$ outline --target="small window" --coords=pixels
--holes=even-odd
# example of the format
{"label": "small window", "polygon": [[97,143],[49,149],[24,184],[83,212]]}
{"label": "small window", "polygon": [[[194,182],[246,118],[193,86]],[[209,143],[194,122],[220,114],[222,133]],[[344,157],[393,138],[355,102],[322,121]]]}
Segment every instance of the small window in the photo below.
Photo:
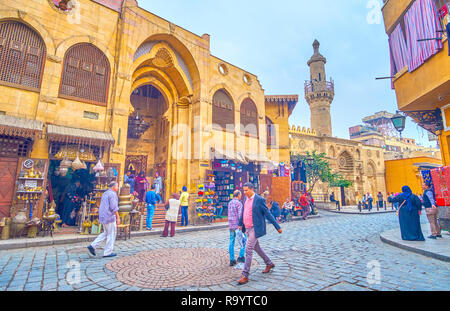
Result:
{"label": "small window", "polygon": [[220,64],[218,68],[219,68],[219,72],[223,75],[227,75],[228,74],[228,70],[225,64]]}

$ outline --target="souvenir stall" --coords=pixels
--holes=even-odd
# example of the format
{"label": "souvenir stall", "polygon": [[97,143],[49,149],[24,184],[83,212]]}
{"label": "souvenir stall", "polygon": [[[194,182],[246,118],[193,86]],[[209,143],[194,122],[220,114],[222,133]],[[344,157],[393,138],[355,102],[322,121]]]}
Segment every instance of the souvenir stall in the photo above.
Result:
{"label": "souvenir stall", "polygon": [[195,202],[197,215],[199,220],[211,224],[216,218],[216,206],[214,198],[216,194],[215,174],[207,174],[206,179],[197,182],[197,198]]}
{"label": "souvenir stall", "polygon": [[98,220],[98,210],[102,195],[108,188],[108,184],[114,181],[119,182],[120,164],[103,163],[104,156],[114,142],[111,134],[86,130],[69,128],[52,125],[48,125],[47,132],[50,144],[49,153],[48,189],[49,201],[54,206],[55,212],[60,218],[62,226],[69,227],[63,231],[70,230],[84,234],[97,234],[102,230]]}
{"label": "souvenir stall", "polygon": [[243,186],[248,180],[248,172],[244,171],[244,165],[230,160],[214,160],[213,165],[213,169],[212,174],[215,179],[215,194],[217,197],[216,202],[216,208],[222,210],[221,215],[227,215],[228,203],[233,198],[233,194],[235,190],[239,189],[242,191]]}
{"label": "souvenir stall", "polygon": [[16,177],[16,185],[11,210],[12,222],[11,220],[10,236],[13,238],[20,237],[27,233],[29,237],[36,237],[38,227],[41,223],[41,219],[45,211],[43,211],[46,185],[46,177],[48,169],[48,160],[43,159],[23,158],[19,158],[19,164]]}

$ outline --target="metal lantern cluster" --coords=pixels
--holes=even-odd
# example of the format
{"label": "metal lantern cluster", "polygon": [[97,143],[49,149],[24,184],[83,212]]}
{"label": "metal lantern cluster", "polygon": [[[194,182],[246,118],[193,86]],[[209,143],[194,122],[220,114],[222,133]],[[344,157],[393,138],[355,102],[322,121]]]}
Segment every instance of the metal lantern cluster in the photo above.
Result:
{"label": "metal lantern cluster", "polygon": [[151,124],[147,122],[137,114],[134,118],[132,115],[129,119],[128,128],[129,135],[133,138],[137,139],[139,138],[150,128]]}

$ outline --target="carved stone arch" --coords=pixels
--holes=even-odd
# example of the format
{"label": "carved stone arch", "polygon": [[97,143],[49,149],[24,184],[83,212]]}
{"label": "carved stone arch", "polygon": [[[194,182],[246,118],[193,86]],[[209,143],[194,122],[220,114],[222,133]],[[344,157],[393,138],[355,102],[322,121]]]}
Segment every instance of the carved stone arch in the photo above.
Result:
{"label": "carved stone arch", "polygon": [[255,102],[251,98],[247,97],[242,102],[240,106],[240,118],[241,134],[243,134],[243,131],[253,136],[259,137],[259,133],[258,110]]}
{"label": "carved stone arch", "polygon": [[220,88],[213,94],[212,99],[212,124],[217,125],[223,130],[225,130],[232,125],[233,129],[235,125],[235,104],[229,92],[224,88]]}
{"label": "carved stone arch", "polygon": [[346,171],[353,171],[354,167],[354,162],[353,158],[350,153],[346,150],[344,150],[338,157],[338,164],[339,170]]}
{"label": "carved stone arch", "polygon": [[153,86],[160,91],[165,100],[169,105],[170,108],[170,103],[174,103],[177,99],[174,95],[173,90],[168,89],[166,85],[165,85],[155,77],[144,77],[134,82],[131,89],[134,91],[142,86],[148,85],[152,85]]}
{"label": "carved stone arch", "polygon": [[[150,37],[143,37],[136,42],[142,42],[134,46],[134,51],[138,52],[140,48],[149,43],[156,44],[162,43],[167,45],[171,51],[173,51],[178,64],[181,70],[191,86],[192,92],[195,96],[200,96],[202,86],[201,81],[200,72],[192,53],[186,45],[186,44],[172,34],[165,33],[153,34]],[[139,54],[138,57],[133,63],[128,72],[134,72],[137,68],[135,65],[139,58]],[[144,36],[145,32],[143,32],[143,36]],[[154,47],[150,47],[151,50]]]}
{"label": "carved stone arch", "polygon": [[61,76],[61,82],[59,92],[59,96],[65,98],[89,103],[106,105],[108,101],[111,67],[107,56],[97,47],[90,43],[78,43],[68,49],[64,55],[63,68]]}
{"label": "carved stone arch", "polygon": [[22,22],[37,32],[44,42],[47,50],[48,55],[55,55],[55,44],[53,38],[47,30],[39,21],[28,14],[18,10],[0,10],[0,22],[8,20],[15,20],[19,22]]}
{"label": "carved stone arch", "polygon": [[193,95],[193,86],[185,71],[180,66],[178,58],[176,54],[168,44],[164,42],[159,42],[152,46],[150,51],[137,58],[132,65],[131,72],[135,72],[143,67],[155,68],[165,72],[176,86],[176,88],[181,97]]}
{"label": "carved stone arch", "polygon": [[20,20],[5,19],[0,21],[0,81],[9,86],[15,86],[29,90],[39,92],[41,88],[42,79],[44,71],[44,67],[47,56],[47,50],[45,42],[37,31],[25,23]]}
{"label": "carved stone arch", "polygon": [[65,56],[70,48],[78,44],[84,43],[91,44],[99,49],[107,58],[110,65],[114,64],[114,57],[109,50],[107,46],[106,46],[99,40],[93,37],[85,35],[78,36],[73,36],[62,41],[57,45],[55,52],[55,56],[60,59],[64,59]]}

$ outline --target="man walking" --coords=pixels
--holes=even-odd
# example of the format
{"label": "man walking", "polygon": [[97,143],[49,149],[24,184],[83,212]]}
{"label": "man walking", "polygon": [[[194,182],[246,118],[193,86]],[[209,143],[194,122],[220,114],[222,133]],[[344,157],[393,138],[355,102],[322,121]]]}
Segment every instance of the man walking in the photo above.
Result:
{"label": "man walking", "polygon": [[431,184],[423,183],[421,188],[424,190],[423,199],[423,203],[430,226],[432,235],[427,238],[432,239],[442,238],[441,232],[441,228],[437,220],[439,212],[436,203],[432,185]]}
{"label": "man walking", "polygon": [[266,268],[263,273],[269,273],[275,266],[268,256],[264,252],[259,245],[258,238],[262,237],[266,235],[266,224],[265,219],[267,218],[274,226],[281,235],[282,230],[270,212],[266,204],[265,200],[254,192],[254,185],[251,183],[246,183],[243,188],[245,196],[246,196],[243,209],[239,221],[239,226],[243,233],[247,233],[248,239],[246,247],[246,251],[245,266],[242,274],[242,278],[237,283],[241,285],[248,283],[253,254],[254,250],[264,261]]}
{"label": "man walking", "polygon": [[118,195],[119,187],[117,182],[113,182],[109,184],[108,189],[102,196],[99,211],[99,221],[103,227],[103,232],[97,238],[88,248],[90,252],[93,256],[96,256],[95,249],[106,239],[106,246],[104,250],[104,258],[115,257],[116,255],[113,251],[115,241],[117,232],[117,228],[120,224],[120,218],[118,212]]}
{"label": "man walking", "polygon": [[228,204],[228,217],[230,233],[229,253],[230,257],[230,266],[233,266],[237,264],[237,262],[245,263],[245,244],[243,244],[240,250],[239,256],[236,263],[235,256],[235,251],[234,253],[235,248],[236,232],[239,228],[239,219],[242,212],[243,206],[241,202],[240,202],[242,195],[241,191],[237,190],[234,193],[233,198]]}
{"label": "man walking", "polygon": [[152,229],[152,223],[155,211],[155,207],[156,203],[162,201],[162,200],[159,194],[154,191],[156,187],[154,183],[151,187],[151,190],[147,192],[146,196],[145,201],[147,204],[147,213],[146,224],[147,230],[151,231]]}

